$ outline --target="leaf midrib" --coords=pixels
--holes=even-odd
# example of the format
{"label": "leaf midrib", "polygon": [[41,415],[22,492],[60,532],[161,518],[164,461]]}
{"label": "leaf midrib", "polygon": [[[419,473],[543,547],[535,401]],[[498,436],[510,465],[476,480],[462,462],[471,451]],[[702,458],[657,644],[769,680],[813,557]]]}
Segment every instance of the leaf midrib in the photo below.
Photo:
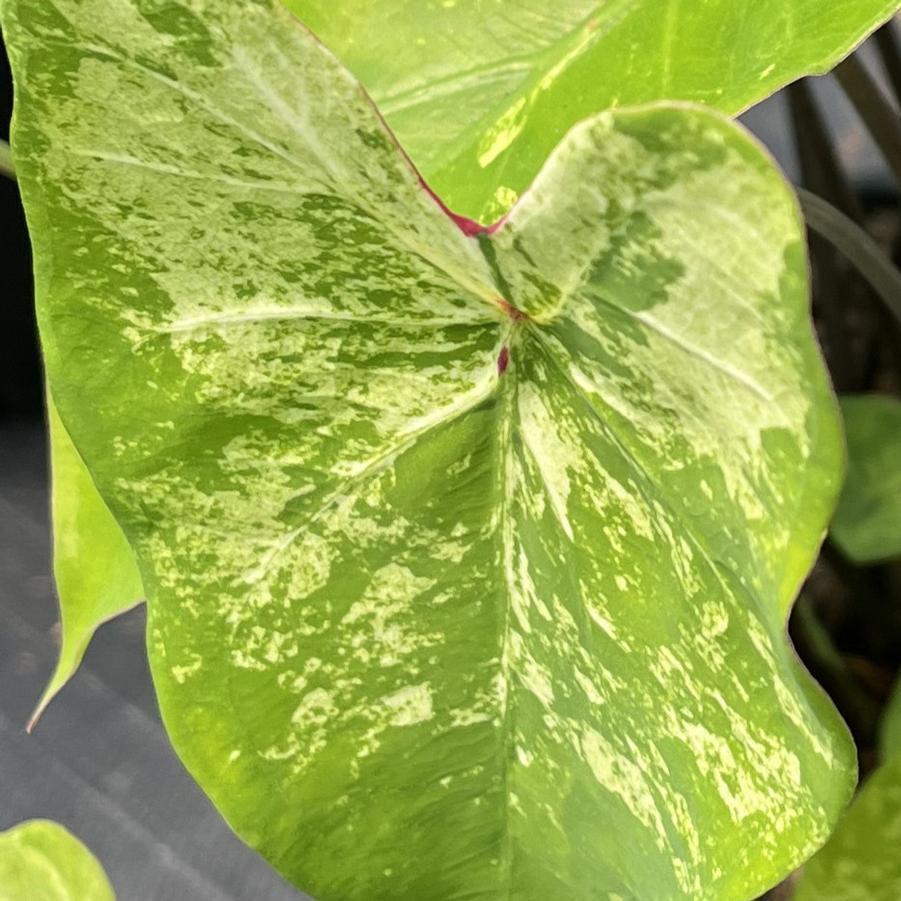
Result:
{"label": "leaf midrib", "polygon": [[[482,383],[465,395],[463,402],[445,408],[446,414],[433,417],[399,441],[389,446],[366,462],[360,470],[348,478],[338,481],[313,513],[305,518],[301,525],[285,534],[267,557],[248,576],[253,582],[262,581],[277,558],[301,536],[342,497],[352,496],[348,490],[382,471],[402,454],[414,446],[423,438],[437,429],[451,424],[474,410],[491,397],[495,391],[500,377],[496,371],[489,370]],[[505,339],[503,330],[494,351],[499,353]]]}

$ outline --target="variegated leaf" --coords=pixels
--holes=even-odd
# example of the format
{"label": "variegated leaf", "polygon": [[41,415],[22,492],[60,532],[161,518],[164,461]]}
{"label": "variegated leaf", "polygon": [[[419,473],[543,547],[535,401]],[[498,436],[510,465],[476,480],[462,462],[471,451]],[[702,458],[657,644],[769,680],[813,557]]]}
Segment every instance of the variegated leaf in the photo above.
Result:
{"label": "variegated leaf", "polygon": [[[487,5],[477,0],[447,2],[346,0],[339,5],[319,0],[286,0],[286,5],[310,25],[365,84],[420,169],[454,207],[488,219],[505,212],[536,173],[553,146],[578,119],[608,107],[668,98],[699,101],[733,114],[803,73],[826,70],[899,6],[897,0],[858,0],[769,3],[727,0],[700,4],[670,3],[662,15],[658,0],[599,3],[595,0],[571,0],[551,7],[533,0],[511,0]],[[66,618],[86,622],[93,608],[105,610],[115,582],[134,583],[135,569],[121,552],[122,537],[107,530],[86,538],[93,552],[82,563],[91,571],[93,559],[106,559],[111,583],[103,599],[68,592],[65,579],[58,579],[65,641],[75,647],[82,637],[66,635]],[[83,481],[70,484],[65,474],[54,474],[56,505],[98,506],[91,487]],[[133,604],[132,591],[120,596],[120,610]],[[48,699],[60,685],[58,678],[46,693]],[[57,672],[68,671],[65,659]],[[111,568],[118,559],[121,571]]]}
{"label": "variegated leaf", "polygon": [[0,901],[115,901],[113,890],[100,864],[87,848],[62,826],[46,820],[30,820],[0,834]]}
{"label": "variegated leaf", "polygon": [[879,562],[901,555],[901,403],[895,398],[883,395],[856,395],[842,397],[842,407],[848,450],[848,470],[846,482],[830,530],[832,540],[852,560],[860,564]]}
{"label": "variegated leaf", "polygon": [[39,314],[49,375],[63,420],[136,553],[150,603],[150,653],[160,704],[176,749],[237,830],[297,884],[325,899],[752,897],[817,848],[850,791],[854,754],[834,710],[799,666],[785,642],[785,611],[816,550],[838,488],[841,452],[834,406],[809,324],[802,233],[792,194],[757,147],[734,125],[702,109],[664,106],[595,116],[571,132],[501,229],[467,238],[424,188],[358,85],[291,17],[266,0],[5,2],[3,10],[17,82],[16,157],[36,252]]}

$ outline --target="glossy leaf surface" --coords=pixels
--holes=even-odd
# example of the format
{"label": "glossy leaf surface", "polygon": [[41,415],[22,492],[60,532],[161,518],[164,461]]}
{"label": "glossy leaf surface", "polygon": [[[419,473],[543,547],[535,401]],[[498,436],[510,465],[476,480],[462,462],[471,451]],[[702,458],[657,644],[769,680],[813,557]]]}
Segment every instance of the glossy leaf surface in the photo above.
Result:
{"label": "glossy leaf surface", "polygon": [[143,590],[133,554],[121,530],[97,492],[90,475],[61,423],[51,398],[48,393],[48,413],[53,481],[52,495],[54,574],[60,605],[61,644],[57,666],[32,718],[31,725],[76,671],[92,636],[102,623],[138,603],[143,598]]}
{"label": "glossy leaf surface", "polygon": [[85,846],[60,825],[46,820],[32,820],[0,833],[0,901],[114,901],[113,890],[100,864]]}
{"label": "glossy leaf surface", "polygon": [[773,883],[821,843],[850,789],[853,753],[835,713],[785,644],[784,615],[818,545],[838,487],[841,456],[835,410],[809,324],[802,232],[792,194],[757,147],[728,121],[696,108],[662,107],[597,116],[571,132],[500,231],[467,238],[426,192],[357,84],[293,19],[269,2],[167,4],[57,1],[3,6],[17,81],[16,158],[35,246],[39,312],[48,370],[63,421],[135,551],[150,601],[150,645],[155,684],[175,748],[238,831],[299,885],[322,898],[750,897]]}
{"label": "glossy leaf surface", "polygon": [[[687,99],[735,113],[803,73],[826,70],[899,5],[891,0],[847,0],[828,2],[761,3],[757,0],[719,0],[703,4],[669,3],[662,14],[658,0],[633,0],[600,4],[595,0],[572,0],[551,6],[531,0],[429,2],[353,0],[339,4],[317,0],[286,0],[286,5],[311,26],[364,83],[422,173],[454,208],[486,221],[505,213],[536,173],[557,141],[581,118],[609,107],[660,99]],[[123,560],[121,573],[109,569],[110,584],[97,599],[60,587],[61,604],[71,620],[87,623],[92,611],[107,611],[109,590],[134,580],[134,568],[121,555],[121,536],[106,530],[86,538],[94,552],[84,565],[92,570],[94,559]],[[69,505],[95,507],[100,503],[86,483],[68,484],[64,474],[54,474],[55,497],[73,494]],[[120,597],[121,611],[134,603],[131,590]],[[71,647],[81,646],[81,635],[63,635]],[[62,659],[59,674],[71,669],[71,662]],[[48,699],[60,683],[48,687]]]}
{"label": "glossy leaf surface", "polygon": [[575,121],[602,110],[666,99],[701,102],[733,116],[801,75],[828,71],[867,34],[899,8],[897,0],[598,0],[387,0],[342,0],[285,0],[287,4],[336,52],[370,90],[402,143],[442,197],[456,210],[486,223],[502,215],[534,178],[547,155]]}
{"label": "glossy leaf surface", "polygon": [[841,398],[848,451],[848,468],[846,481],[831,528],[831,536],[839,548],[853,561],[864,564],[881,561],[901,555],[901,428],[901,402],[894,398],[880,395],[858,395]]}

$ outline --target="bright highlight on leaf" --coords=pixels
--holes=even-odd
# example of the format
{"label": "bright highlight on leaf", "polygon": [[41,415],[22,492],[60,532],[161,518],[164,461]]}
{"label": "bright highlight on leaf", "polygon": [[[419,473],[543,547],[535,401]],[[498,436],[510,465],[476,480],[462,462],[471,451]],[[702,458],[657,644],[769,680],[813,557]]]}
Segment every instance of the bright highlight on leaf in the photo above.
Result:
{"label": "bright highlight on leaf", "polygon": [[858,395],[841,398],[848,451],[848,469],[846,481],[830,531],[835,544],[852,560],[862,564],[882,561],[901,555],[901,403],[894,398],[878,395]]}
{"label": "bright highlight on leaf", "polygon": [[297,884],[322,899],[754,897],[821,845],[850,790],[854,755],[836,714],[785,645],[784,616],[817,548],[839,486],[841,451],[835,408],[810,328],[802,231],[792,193],[755,144],[727,119],[695,107],[661,106],[594,116],[571,131],[499,231],[468,238],[430,196],[357,83],[295,20],[266,0],[179,3],[8,0],[2,8],[17,80],[16,159],[35,247],[39,318],[53,396],[95,483],[135,549],[149,600],[151,662],[165,720],[179,754],[238,831]]}
{"label": "bright highlight on leaf", "polygon": [[115,901],[113,890],[100,864],[87,848],[60,825],[46,820],[32,820],[0,833],[0,901]]}

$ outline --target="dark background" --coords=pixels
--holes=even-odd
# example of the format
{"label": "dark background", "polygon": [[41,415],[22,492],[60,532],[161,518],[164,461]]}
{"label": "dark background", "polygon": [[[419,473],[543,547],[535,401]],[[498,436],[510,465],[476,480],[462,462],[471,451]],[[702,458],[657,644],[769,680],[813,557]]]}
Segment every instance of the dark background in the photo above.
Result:
{"label": "dark background", "polygon": [[[22,729],[51,671],[55,658],[58,620],[51,570],[41,371],[34,324],[29,243],[16,185],[0,176],[0,275],[3,287],[0,297],[0,830],[33,816],[60,820],[91,847],[109,872],[121,901],[286,901],[302,897],[283,883],[255,853],[242,846],[176,760],[160,724],[143,646],[143,609],[128,614],[100,629],[77,676],[50,708],[31,737]],[[818,79],[813,89],[829,122],[833,145],[874,223],[892,238],[897,230],[894,187],[884,164],[833,79]],[[887,684],[901,654],[901,622],[882,635],[878,654],[868,651],[866,635],[836,613],[836,592],[847,589],[822,560],[812,585],[819,604],[851,659],[876,667]],[[746,124],[761,136],[794,181],[800,174],[786,96],[776,96],[744,117]],[[5,53],[0,50],[0,134],[6,138],[11,108],[11,83]],[[827,682],[814,661],[810,667]]]}

